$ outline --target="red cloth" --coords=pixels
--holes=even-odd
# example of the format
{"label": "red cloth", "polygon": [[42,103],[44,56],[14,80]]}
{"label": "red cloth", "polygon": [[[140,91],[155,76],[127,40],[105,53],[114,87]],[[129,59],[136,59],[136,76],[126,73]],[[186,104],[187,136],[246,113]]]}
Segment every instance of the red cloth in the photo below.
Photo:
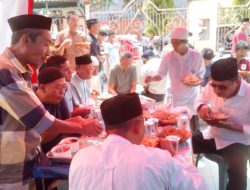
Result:
{"label": "red cloth", "polygon": [[246,59],[242,59],[239,64],[238,69],[242,71],[250,71],[250,62]]}

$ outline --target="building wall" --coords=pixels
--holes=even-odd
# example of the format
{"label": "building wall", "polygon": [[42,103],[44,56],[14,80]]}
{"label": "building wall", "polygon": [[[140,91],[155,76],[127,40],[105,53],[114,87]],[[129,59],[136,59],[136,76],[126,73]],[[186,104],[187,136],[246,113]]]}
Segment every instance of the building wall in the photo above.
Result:
{"label": "building wall", "polygon": [[216,45],[216,38],[217,16],[217,9],[219,1],[217,0],[196,0],[194,1],[190,1],[189,6],[189,31],[193,33],[195,42],[195,48],[199,50],[206,47],[211,48],[215,51]]}

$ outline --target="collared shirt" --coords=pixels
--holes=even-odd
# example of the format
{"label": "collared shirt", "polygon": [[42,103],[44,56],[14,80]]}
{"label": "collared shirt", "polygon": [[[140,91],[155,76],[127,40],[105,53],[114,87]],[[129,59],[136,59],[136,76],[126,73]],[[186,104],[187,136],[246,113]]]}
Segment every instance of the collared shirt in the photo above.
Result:
{"label": "collared shirt", "polygon": [[81,79],[77,74],[76,71],[74,74],[73,72],[72,78],[70,84],[71,84],[71,88],[73,97],[73,102],[74,100],[75,105],[79,106],[81,104],[87,104],[89,103],[90,95],[90,91],[86,80]]}
{"label": "collared shirt", "polygon": [[109,79],[108,84],[114,85],[115,89],[115,91],[119,94],[129,93],[130,92],[132,83],[137,81],[137,76],[136,67],[133,65],[129,66],[125,71],[121,68],[120,64],[118,64],[111,68],[109,76]]}
{"label": "collared shirt", "polygon": [[25,80],[31,71],[29,67],[25,68],[16,58],[8,47],[0,57],[0,184],[15,183],[29,179],[32,175],[32,168],[38,153],[37,150],[40,144],[41,139],[40,134],[50,127],[54,121],[54,117],[47,112],[31,88],[31,82]]}
{"label": "collared shirt", "polygon": [[167,78],[165,75],[162,80],[158,81],[153,81],[147,84],[144,83],[146,75],[147,76],[152,76],[152,77],[158,74],[158,70],[161,63],[161,60],[162,59],[154,57],[156,58],[152,58],[146,62],[147,63],[143,65],[141,69],[142,83],[144,86],[148,86],[148,91],[153,94],[164,94],[166,93],[167,83]]}
{"label": "collared shirt", "polygon": [[73,96],[71,87],[70,83],[67,83],[67,90],[64,96],[64,99],[67,105],[68,109],[70,113],[73,112],[74,108]]}
{"label": "collared shirt", "polygon": [[79,151],[72,160],[69,175],[69,189],[72,190],[125,190],[173,190],[177,189],[182,190],[195,190],[199,189],[206,190],[207,188],[205,183],[197,171],[197,169],[193,166],[184,162],[180,162],[176,159],[171,157],[168,151],[166,151],[156,148],[147,148],[142,145],[136,145],[121,137],[116,135],[109,135],[104,141],[102,145],[88,147]]}
{"label": "collared shirt", "polygon": [[75,68],[75,57],[83,55],[84,51],[84,49],[83,48],[79,48],[79,46],[73,44],[83,42],[87,41],[86,40],[86,34],[81,31],[77,30],[75,34],[74,35],[69,32],[69,29],[66,29],[58,33],[57,38],[55,44],[55,46],[59,46],[65,39],[70,39],[72,40],[72,44],[71,46],[66,48],[64,53],[63,55],[69,60],[71,68]]}
{"label": "collared shirt", "polygon": [[113,43],[107,42],[106,45],[106,52],[108,56],[108,61],[109,67],[111,67],[117,64],[119,64],[120,60],[120,56],[119,52],[120,46],[119,44],[115,42]]}
{"label": "collared shirt", "polygon": [[209,139],[214,138],[216,145],[217,149],[221,149],[231,144],[236,143],[241,143],[246,145],[250,145],[250,98],[249,100],[250,94],[250,85],[243,80],[241,80],[241,84],[238,93],[234,96],[228,99],[224,99],[217,96],[214,92],[213,88],[209,85],[207,85],[201,95],[196,98],[195,105],[195,110],[202,104],[208,104],[211,108],[213,112],[221,112],[226,114],[230,117],[226,122],[229,124],[238,124],[243,126],[244,133],[222,128],[212,127],[210,126],[203,132],[204,138]]}
{"label": "collared shirt", "polygon": [[162,61],[160,67],[158,71],[158,74],[162,77],[166,76],[167,74],[169,75],[170,83],[170,88],[168,91],[172,92],[173,96],[173,102],[175,106],[189,106],[190,110],[191,109],[190,104],[192,104],[199,91],[199,86],[189,86],[183,83],[182,81],[184,77],[192,75],[192,76],[196,76],[202,79],[205,73],[205,68],[201,54],[196,51],[189,48],[187,53],[183,56],[174,51],[174,50],[166,54],[162,59]]}

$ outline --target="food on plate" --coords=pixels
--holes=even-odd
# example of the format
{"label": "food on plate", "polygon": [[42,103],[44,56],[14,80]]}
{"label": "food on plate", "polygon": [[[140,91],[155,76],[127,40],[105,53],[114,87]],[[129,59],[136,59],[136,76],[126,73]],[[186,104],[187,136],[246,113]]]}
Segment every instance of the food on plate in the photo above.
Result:
{"label": "food on plate", "polygon": [[155,147],[159,146],[159,137],[152,137],[144,136],[143,140],[142,140],[141,144],[145,145],[147,147]]}
{"label": "food on plate", "polygon": [[158,124],[162,126],[172,124],[176,124],[177,122],[177,117],[180,116],[176,113],[171,113],[159,110],[156,111],[152,113],[152,117],[159,119],[159,120]]}
{"label": "food on plate", "polygon": [[78,139],[71,139],[62,143],[67,144],[69,144],[74,143],[78,141]]}
{"label": "food on plate", "polygon": [[54,152],[56,153],[60,153],[68,151],[70,148],[71,147],[59,147],[55,149]]}
{"label": "food on plate", "polygon": [[165,138],[167,136],[171,135],[175,135],[179,137],[180,137],[180,142],[182,142],[186,140],[191,137],[191,133],[188,131],[184,129],[182,129],[172,126],[165,126],[163,131],[157,135],[160,137]]}
{"label": "food on plate", "polygon": [[192,85],[196,85],[200,84],[201,80],[199,77],[193,76],[185,76],[187,77],[183,78],[183,82],[186,84]]}
{"label": "food on plate", "polygon": [[71,158],[72,154],[71,153],[71,146],[66,144],[60,144],[56,145],[56,146],[52,148],[51,153],[52,153],[52,157],[57,158]]}
{"label": "food on plate", "polygon": [[238,70],[239,74],[244,78],[247,76],[249,71],[246,71]]}
{"label": "food on plate", "polygon": [[230,117],[225,113],[222,113],[216,112],[212,114],[212,118],[208,120],[226,120]]}
{"label": "food on plate", "polygon": [[75,137],[68,137],[64,139],[59,143],[61,144],[70,145],[72,153],[74,153],[78,151],[79,149],[79,138]]}

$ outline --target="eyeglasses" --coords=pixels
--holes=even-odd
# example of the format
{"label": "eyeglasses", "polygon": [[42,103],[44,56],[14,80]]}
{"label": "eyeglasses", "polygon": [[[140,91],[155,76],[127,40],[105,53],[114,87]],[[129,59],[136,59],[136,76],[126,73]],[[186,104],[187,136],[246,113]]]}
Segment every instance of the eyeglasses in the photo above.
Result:
{"label": "eyeglasses", "polygon": [[218,85],[211,82],[211,83],[208,84],[214,88],[217,88],[221,90],[225,90],[230,86],[228,85]]}
{"label": "eyeglasses", "polygon": [[58,90],[62,90],[66,92],[67,90],[67,85],[59,85],[59,84],[55,86],[55,89]]}

